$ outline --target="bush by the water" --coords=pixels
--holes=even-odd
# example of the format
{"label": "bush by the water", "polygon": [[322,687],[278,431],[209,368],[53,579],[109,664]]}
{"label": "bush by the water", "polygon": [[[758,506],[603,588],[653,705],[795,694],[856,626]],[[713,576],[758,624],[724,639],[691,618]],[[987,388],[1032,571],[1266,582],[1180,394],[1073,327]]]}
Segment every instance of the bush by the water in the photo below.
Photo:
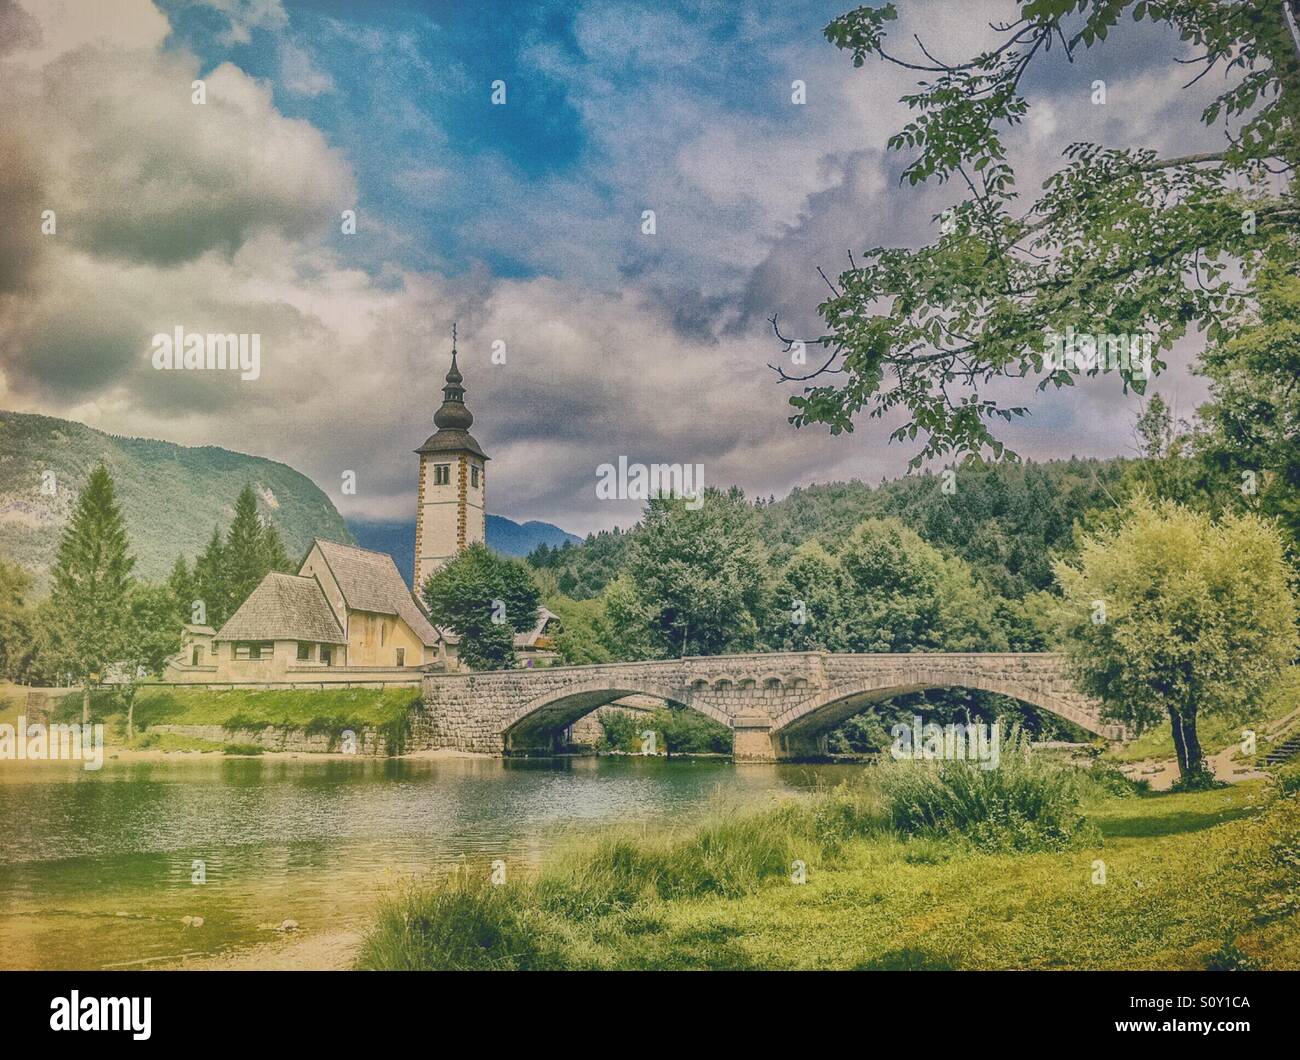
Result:
{"label": "bush by the water", "polygon": [[980,763],[966,760],[943,760],[928,762],[888,762],[879,768],[879,778],[891,824],[900,831],[911,834],[955,834],[965,836],[981,849],[1026,851],[1058,849],[1076,840],[1085,823],[1078,806],[1083,792],[1080,771],[1030,752],[1027,738],[1014,728],[1002,743],[997,768],[983,768]]}
{"label": "bush by the water", "polygon": [[732,734],[729,728],[693,710],[680,708],[662,707],[647,715],[637,715],[619,710],[606,710],[599,715],[606,749],[638,754],[642,749],[642,732],[652,731],[656,734],[655,745],[657,749],[670,755],[695,754],[729,754],[732,750]]}
{"label": "bush by the water", "polygon": [[515,883],[493,887],[485,875],[473,878],[461,870],[431,889],[411,893],[384,906],[377,923],[368,936],[360,962],[363,968],[395,970],[531,970],[563,966],[561,956],[545,944],[546,933],[540,929],[533,906]]}

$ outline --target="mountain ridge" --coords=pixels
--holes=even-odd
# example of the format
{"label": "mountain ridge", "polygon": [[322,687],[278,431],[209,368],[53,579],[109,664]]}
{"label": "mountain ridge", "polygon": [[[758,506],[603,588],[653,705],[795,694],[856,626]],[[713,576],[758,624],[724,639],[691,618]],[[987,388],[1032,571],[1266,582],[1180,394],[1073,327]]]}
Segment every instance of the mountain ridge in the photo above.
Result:
{"label": "mountain ridge", "polygon": [[224,530],[233,516],[235,499],[246,482],[254,488],[260,514],[275,524],[290,556],[305,554],[315,536],[352,544],[352,534],[326,494],[311,479],[284,463],[215,446],[191,447],[161,440],[111,434],[69,419],[0,410],[0,555],[16,562],[35,578],[38,592],[45,588],[63,529],[89,473],[102,462],[113,477],[139,576],[158,582],[165,578],[179,553],[191,559],[203,549],[216,526]]}
{"label": "mountain ridge", "polygon": [[[519,523],[502,516],[487,514],[487,546],[504,555],[521,558],[543,543],[559,548],[566,540],[577,545],[582,539],[552,524],[532,519]],[[410,584],[413,573],[415,530],[415,520],[366,520],[349,518],[348,525],[359,545],[391,555],[403,577]]]}

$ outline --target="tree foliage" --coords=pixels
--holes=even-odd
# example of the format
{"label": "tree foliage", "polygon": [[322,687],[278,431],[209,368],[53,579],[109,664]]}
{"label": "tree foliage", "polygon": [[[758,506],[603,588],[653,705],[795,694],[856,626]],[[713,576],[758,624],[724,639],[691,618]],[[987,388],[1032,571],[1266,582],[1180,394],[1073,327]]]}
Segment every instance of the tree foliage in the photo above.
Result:
{"label": "tree foliage", "polygon": [[[1295,271],[1298,209],[1291,175],[1300,156],[1300,43],[1286,22],[1297,3],[1225,3],[1215,0],[1027,0],[998,31],[1000,43],[976,55],[940,62],[921,40],[914,59],[896,54],[888,35],[896,5],[857,8],[830,23],[825,36],[861,66],[871,57],[920,74],[917,91],[902,98],[915,115],[888,143],[912,156],[902,175],[911,185],[932,181],[961,188],[962,197],[937,220],[939,236],[920,249],[874,247],[852,260],[819,310],[826,329],[815,341],[828,351],[821,365],[798,379],[813,384],[792,399],[794,424],[826,423],[833,433],[852,430],[855,414],[907,416],[890,437],[923,443],[912,464],[951,453],[1006,453],[990,425],[1026,412],[987,396],[991,380],[1028,381],[1038,388],[1072,386],[1078,373],[1103,370],[1047,362],[1052,333],[1139,334],[1152,337],[1153,371],[1163,370],[1162,355],[1194,325],[1215,344],[1226,342],[1252,315],[1259,279],[1271,264]],[[1031,105],[1020,89],[1027,71],[1058,50],[1069,62],[1121,33],[1121,16],[1164,27],[1198,50],[1204,74],[1221,67],[1228,75],[1225,88],[1203,112],[1202,121],[1235,124],[1223,149],[1169,158],[1145,148],[1106,148],[1089,142],[1067,145],[1064,166],[1048,177],[1040,197],[1022,208],[1016,171],[1008,160],[1006,135],[1022,123]],[[1145,390],[1145,372],[1119,365],[1126,389]]]}
{"label": "tree foliage", "polygon": [[537,620],[539,590],[526,566],[519,562],[499,556],[479,542],[465,548],[445,566],[429,575],[421,589],[433,623],[453,629],[460,637],[459,654],[462,661],[475,670],[505,669],[513,665],[513,634],[531,629]]}
{"label": "tree foliage", "polygon": [[1140,729],[1168,715],[1183,777],[1192,784],[1206,770],[1195,728],[1199,714],[1244,710],[1293,657],[1296,645],[1296,610],[1281,538],[1274,526],[1254,515],[1226,515],[1218,520],[1169,502],[1154,503],[1140,497],[1131,502],[1120,527],[1084,536],[1078,561],[1056,566],[1064,598],[1061,617],[1070,659],[1081,689],[1099,697],[1109,715]]}
{"label": "tree foliage", "polygon": [[758,539],[752,513],[738,489],[725,493],[706,489],[701,507],[693,511],[681,498],[657,498],[650,500],[629,556],[628,573],[652,641],[662,655],[709,655],[753,646],[763,605],[763,576],[767,557]]}
{"label": "tree foliage", "polygon": [[133,557],[129,553],[125,523],[115,499],[112,478],[102,464],[92,472],[63,533],[52,574],[53,586],[48,614],[51,628],[47,646],[59,671],[70,675],[85,688],[88,701],[90,687],[102,680],[109,666],[116,662],[124,646],[124,636],[128,623],[128,591],[132,582]]}

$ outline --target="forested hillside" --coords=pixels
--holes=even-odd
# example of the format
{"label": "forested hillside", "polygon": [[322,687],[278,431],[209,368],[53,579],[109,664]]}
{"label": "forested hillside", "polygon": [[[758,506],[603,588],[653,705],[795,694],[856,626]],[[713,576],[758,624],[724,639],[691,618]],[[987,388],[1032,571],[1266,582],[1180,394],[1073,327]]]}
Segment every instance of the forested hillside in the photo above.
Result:
{"label": "forested hillside", "polygon": [[[1016,598],[1051,585],[1051,553],[1070,546],[1073,524],[1091,510],[1112,506],[1129,460],[1072,459],[1054,462],[992,465],[979,463],[963,466],[947,493],[939,476],[928,474],[910,476],[872,486],[856,481],[795,488],[786,498],[756,501],[754,509],[759,539],[766,544],[774,567],[784,564],[801,545],[815,541],[832,554],[840,550],[851,531],[865,519],[895,517],[926,541],[969,562],[983,583],[1000,595]],[[543,545],[528,556],[533,567],[553,571],[560,591],[577,600],[593,598],[624,569],[633,531],[615,530],[589,535],[583,544],[555,549]]]}
{"label": "forested hillside", "polygon": [[290,557],[300,558],[314,536],[350,543],[351,533],[327,496],[306,476],[284,464],[215,447],[190,448],[163,441],[112,436],[73,421],[0,411],[0,557],[13,561],[34,577],[38,591],[43,590],[65,523],[91,471],[103,462],[115,482],[139,576],[157,582],[166,577],[179,553],[194,559],[204,548],[214,529],[231,523],[237,498],[245,484],[252,485],[260,514],[274,524]]}

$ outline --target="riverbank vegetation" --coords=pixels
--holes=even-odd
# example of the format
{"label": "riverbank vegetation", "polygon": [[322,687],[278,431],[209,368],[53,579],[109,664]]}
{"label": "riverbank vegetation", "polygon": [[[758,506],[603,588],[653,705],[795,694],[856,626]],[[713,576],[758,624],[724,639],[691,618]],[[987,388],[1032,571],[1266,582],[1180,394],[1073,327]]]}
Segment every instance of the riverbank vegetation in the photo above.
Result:
{"label": "riverbank vegetation", "polygon": [[[689,824],[622,827],[559,847],[537,870],[492,887],[488,865],[476,865],[388,900],[367,938],[357,965],[371,969],[928,968],[1115,968],[1300,967],[1300,800],[1259,782],[1179,794],[1147,795],[1109,771],[1093,774],[1012,755],[999,770],[984,771],[964,762],[922,767],[901,763],[867,771],[859,782],[747,812],[724,806]],[[929,813],[913,813],[918,785],[934,796]]]}
{"label": "riverbank vegetation", "polygon": [[[731,754],[732,748],[732,729],[693,710],[665,706],[643,715],[613,709],[602,712],[599,718],[603,736],[599,750],[607,752],[646,753],[653,746],[653,752],[674,755]],[[647,732],[655,734],[649,744]]]}
{"label": "riverbank vegetation", "polygon": [[[418,687],[375,688],[297,689],[272,690],[153,687],[144,684],[136,692],[134,710],[136,734],[129,738],[126,731],[126,704],[120,693],[109,688],[96,691],[91,699],[91,722],[103,722],[112,739],[132,747],[171,750],[218,750],[222,745],[169,733],[149,732],[156,725],[217,726],[227,730],[290,729],[337,738],[345,731],[379,730],[387,737],[390,746],[401,747],[407,730],[409,716],[420,700]],[[79,695],[66,696],[56,703],[54,715],[57,721],[79,721],[82,703]]]}

